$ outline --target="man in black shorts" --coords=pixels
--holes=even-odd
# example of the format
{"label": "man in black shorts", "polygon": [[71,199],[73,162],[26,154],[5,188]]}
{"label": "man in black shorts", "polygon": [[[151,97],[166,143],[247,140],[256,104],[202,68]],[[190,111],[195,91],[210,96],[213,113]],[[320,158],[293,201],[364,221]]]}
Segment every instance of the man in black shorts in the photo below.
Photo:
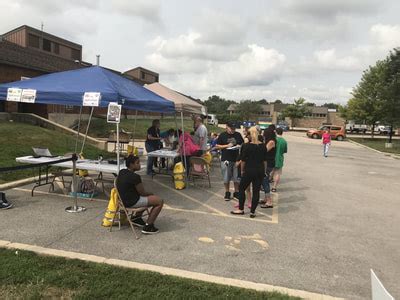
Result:
{"label": "man in black shorts", "polygon": [[240,145],[242,145],[244,141],[241,134],[235,131],[235,124],[229,121],[226,126],[226,132],[221,133],[218,138],[216,148],[221,151],[221,168],[225,190],[225,195],[224,199],[228,202],[231,198],[230,187],[230,181],[233,181],[234,185],[234,192],[233,196],[237,199],[239,198],[239,184],[240,180],[238,176],[238,169],[236,163],[239,153]]}
{"label": "man in black shorts", "polygon": [[140,170],[140,162],[139,157],[131,155],[126,158],[126,164],[127,168],[120,171],[117,180],[117,188],[122,201],[127,208],[152,207],[146,223],[141,217],[135,216],[134,224],[139,227],[142,227],[142,234],[154,234],[158,232],[158,229],[153,225],[163,206],[163,201],[160,197],[145,191],[140,175],[139,175],[134,172]]}

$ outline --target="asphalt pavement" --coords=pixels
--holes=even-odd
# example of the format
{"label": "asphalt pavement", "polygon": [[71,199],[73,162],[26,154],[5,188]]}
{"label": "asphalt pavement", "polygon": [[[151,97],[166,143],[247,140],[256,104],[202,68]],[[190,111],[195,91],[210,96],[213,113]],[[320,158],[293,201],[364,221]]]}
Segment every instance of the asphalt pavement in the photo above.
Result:
{"label": "asphalt pavement", "polygon": [[370,268],[374,270],[390,293],[396,298],[400,297],[400,204],[400,161],[350,143],[333,141],[329,158],[323,158],[321,141],[306,138],[304,133],[287,133],[288,148],[282,181],[274,197],[275,209],[257,209],[257,217],[251,220],[247,214],[241,218],[228,214],[235,203],[223,201],[223,190],[217,161],[213,166],[212,189],[200,184],[181,191],[175,191],[170,177],[156,176],[154,180],[144,177],[145,187],[164,197],[166,205],[156,224],[160,229],[160,233],[153,236],[143,236],[137,241],[128,227],[110,232],[101,225],[107,203],[104,196],[99,196],[95,201],[79,200],[88,210],[79,214],[67,214],[63,209],[71,205],[72,199],[65,196],[48,193],[48,188],[44,187],[32,198],[29,193],[31,185],[6,191],[8,196],[15,206],[14,210],[0,211],[3,226],[0,232],[0,239],[133,261],[280,286],[353,299],[370,298]]}

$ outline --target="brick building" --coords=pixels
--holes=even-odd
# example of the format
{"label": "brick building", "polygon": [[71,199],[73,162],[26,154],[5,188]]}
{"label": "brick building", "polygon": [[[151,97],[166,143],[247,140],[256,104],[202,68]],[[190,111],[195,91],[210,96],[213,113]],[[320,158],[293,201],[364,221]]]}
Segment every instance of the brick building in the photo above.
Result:
{"label": "brick building", "polygon": [[[82,61],[82,46],[66,40],[38,30],[28,26],[23,25],[0,36],[0,83],[16,81],[26,78],[34,77],[50,73],[75,69],[91,65]],[[28,112],[37,114],[46,117],[53,111],[59,111],[59,108],[53,105],[34,104],[24,103],[12,103],[4,101],[0,101],[0,111],[13,112]]]}
{"label": "brick building", "polygon": [[[326,107],[316,106],[310,107],[310,111],[304,118],[295,120],[294,125],[295,127],[310,128],[315,128],[320,126],[324,124],[343,125],[345,124],[345,120],[340,117],[336,110],[331,110]],[[261,105],[261,111],[255,116],[253,121],[257,121],[266,120],[276,124],[281,117],[282,111],[290,104],[276,103],[270,103],[272,104]],[[237,104],[231,104],[227,110],[231,115],[237,113]],[[285,120],[290,123],[289,119]]]}
{"label": "brick building", "polygon": [[[4,83],[26,79],[50,73],[64,71],[91,66],[91,64],[82,61],[82,46],[78,44],[45,32],[36,29],[26,25],[24,25],[7,32],[0,36],[0,83]],[[70,106],[60,105],[52,105],[20,103],[0,101],[0,112],[16,112],[33,113],[68,126],[72,124],[77,118],[79,112],[79,108]],[[110,70],[124,76],[142,85],[159,81],[159,74],[141,67],[138,67],[122,73],[114,70]],[[106,109],[99,108],[94,111],[95,114],[106,114]],[[89,112],[89,108],[84,108],[83,113],[86,116]]]}

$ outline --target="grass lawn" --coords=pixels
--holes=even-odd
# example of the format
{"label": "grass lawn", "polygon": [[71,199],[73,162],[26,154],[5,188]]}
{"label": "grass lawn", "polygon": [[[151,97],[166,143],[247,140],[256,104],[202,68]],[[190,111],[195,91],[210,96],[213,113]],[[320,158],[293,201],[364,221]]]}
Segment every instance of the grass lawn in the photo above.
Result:
{"label": "grass lawn", "polygon": [[75,260],[69,260],[57,257],[39,256],[34,253],[25,251],[18,251],[6,249],[0,249],[0,299],[49,299],[53,298],[76,299],[131,299],[135,298],[144,299],[269,299],[300,299],[276,293],[260,292],[181,278],[149,272]]}
{"label": "grass lawn", "polygon": [[[136,131],[134,130],[135,126],[135,119],[122,119],[120,124],[120,128],[128,132],[135,133],[135,138],[142,139],[146,138],[147,129],[151,126],[152,119],[137,119],[136,127]],[[107,123],[105,119],[97,118],[93,118],[91,122],[88,134],[89,136],[101,138],[108,138],[110,131],[116,130],[116,125],[114,124]],[[174,118],[164,118],[160,120],[161,126],[160,130],[162,131],[167,130],[171,128],[176,130],[176,126]],[[193,121],[188,119],[184,119],[184,127],[186,131],[193,131]],[[222,132],[224,129],[214,126],[208,125],[208,132]],[[81,131],[85,132],[87,122],[84,122]],[[181,125],[181,120],[177,117],[177,124],[179,128]]]}
{"label": "grass lawn", "polygon": [[[19,165],[15,160],[16,157],[29,155],[33,154],[31,147],[34,146],[40,146],[49,148],[52,154],[61,155],[69,152],[73,152],[75,147],[75,136],[65,134],[36,126],[21,123],[4,121],[0,121],[0,143],[1,147],[0,156],[0,167],[5,167]],[[0,183],[6,182],[18,179],[34,176],[34,169],[25,170],[5,173],[0,173]],[[105,152],[87,143],[84,150],[85,157],[96,159],[100,153],[105,157],[114,157],[114,154]],[[81,144],[79,144],[78,150],[79,152]]]}
{"label": "grass lawn", "polygon": [[400,154],[400,140],[396,139],[392,139],[393,147],[394,148],[385,148],[385,143],[389,140],[385,139],[381,139],[363,138],[348,138],[351,140],[364,145],[380,151],[389,153]]}

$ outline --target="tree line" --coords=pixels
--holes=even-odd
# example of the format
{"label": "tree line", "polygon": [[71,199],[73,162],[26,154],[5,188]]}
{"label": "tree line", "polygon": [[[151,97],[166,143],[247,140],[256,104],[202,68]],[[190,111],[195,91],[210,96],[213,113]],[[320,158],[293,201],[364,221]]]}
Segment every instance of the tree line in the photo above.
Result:
{"label": "tree line", "polygon": [[375,127],[378,123],[391,126],[390,143],[392,136],[393,128],[400,125],[400,47],[392,50],[388,56],[383,60],[377,61],[375,65],[371,66],[363,72],[360,82],[353,88],[352,97],[345,106],[340,108],[341,116],[347,120],[351,120],[371,126],[373,135]]}
{"label": "tree line", "polygon": [[[272,104],[284,104],[280,99],[268,102],[266,99],[256,100],[243,100],[239,102],[228,100],[214,94],[201,104],[206,105],[208,113],[212,114],[216,114],[221,124],[230,121],[257,121],[253,118],[261,113],[262,109],[261,105]],[[308,102],[303,98],[300,98],[296,100],[295,99],[293,104],[289,104],[282,112],[281,118],[289,117],[293,122],[297,119],[301,119],[311,112],[311,108],[317,104]],[[332,102],[323,104],[322,106],[330,108],[338,109],[339,105]],[[231,115],[228,111],[229,105],[235,105],[235,113]]]}

